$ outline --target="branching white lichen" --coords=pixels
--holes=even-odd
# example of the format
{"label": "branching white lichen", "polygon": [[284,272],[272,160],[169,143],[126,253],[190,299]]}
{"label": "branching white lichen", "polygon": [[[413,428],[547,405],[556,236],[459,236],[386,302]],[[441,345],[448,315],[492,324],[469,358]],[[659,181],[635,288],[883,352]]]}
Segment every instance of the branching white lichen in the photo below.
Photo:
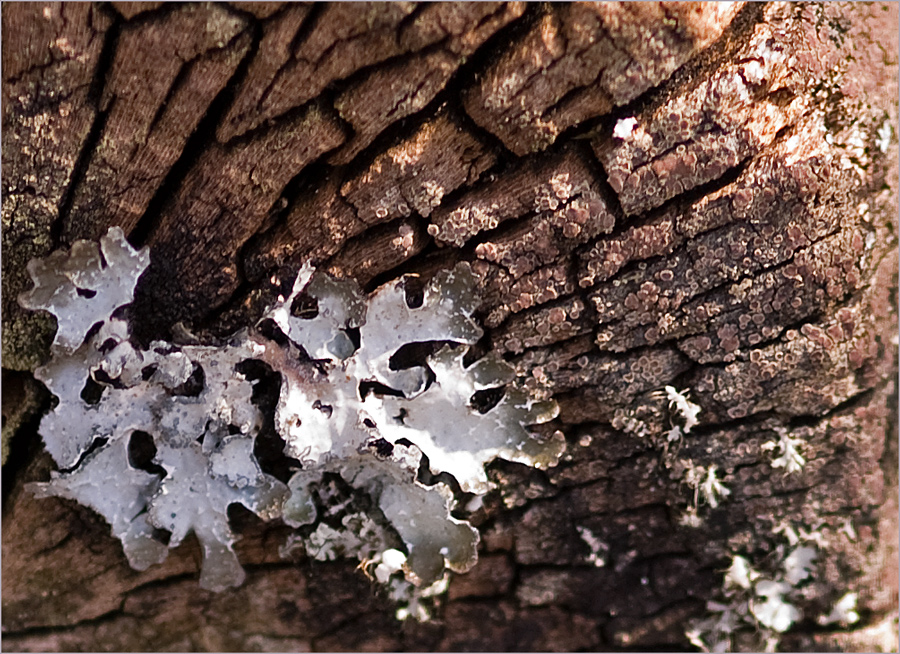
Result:
{"label": "branching white lichen", "polygon": [[[801,606],[814,598],[815,586],[810,584],[817,574],[817,563],[828,542],[821,530],[780,522],[772,531],[788,542],[778,544],[773,556],[764,557],[758,569],[745,557],[734,554],[723,579],[721,601],[709,601],[707,605],[708,615],[689,624],[686,635],[690,642],[703,652],[731,652],[740,639],[740,649],[775,651],[781,636],[804,617]],[[856,611],[856,593],[848,592],[836,601],[830,613],[816,618],[820,625],[840,624],[849,625],[860,619]]]}
{"label": "branching white lichen", "polygon": [[672,442],[680,440],[683,434],[689,433],[698,423],[698,416],[701,410],[700,406],[688,400],[686,391],[678,391],[672,386],[667,385],[664,389],[672,412],[683,420],[683,425],[674,424],[667,435],[667,441]]}
{"label": "branching white lichen", "polygon": [[[123,307],[131,302],[136,282],[149,263],[148,251],[134,251],[115,227],[97,245],[83,241],[28,266],[36,287],[19,298],[24,307],[51,311],[59,322],[50,362],[34,373],[59,400],[40,427],[47,449],[61,469],[49,482],[31,485],[36,495],[68,497],[94,509],[110,523],[132,566],[140,570],[159,562],[192,531],[204,552],[200,585],[214,591],[240,584],[245,576],[234,552],[227,508],[240,503],[266,520],[280,518],[298,530],[282,550],[286,555],[300,543],[317,560],[355,555],[405,608],[403,616],[427,616],[423,600],[447,586],[447,570],[465,572],[475,563],[478,532],[468,523],[450,516],[456,501],[441,473],[452,476],[464,492],[484,495],[491,487],[483,467],[497,456],[539,467],[555,466],[565,446],[561,433],[540,441],[525,428],[555,418],[556,403],[534,401],[514,384],[513,369],[492,353],[466,366],[465,349],[483,334],[471,316],[477,305],[473,275],[465,263],[437,275],[424,290],[418,307],[406,301],[405,279],[380,288],[366,298],[353,282],[333,279],[306,266],[299,272],[290,294],[276,303],[257,325],[239,332],[223,345],[180,345],[158,341],[143,349],[133,341]],[[251,361],[261,362],[280,377],[279,398],[272,421],[296,470],[286,484],[263,470],[253,451],[266,419],[253,397],[260,377],[247,370]],[[338,506],[323,509],[323,475],[340,478],[352,496]],[[154,467],[131,461],[135,440],[150,438]],[[430,354],[397,365],[398,353],[409,343]],[[494,398],[489,403],[475,401],[485,391]],[[309,311],[295,311],[305,301]]]}
{"label": "branching white lichen", "polygon": [[876,145],[882,153],[886,153],[890,145],[893,130],[891,126],[890,119],[887,117],[877,131]]}
{"label": "branching white lichen", "polygon": [[609,546],[600,539],[589,529],[583,526],[577,526],[576,528],[581,539],[587,544],[589,551],[586,561],[595,567],[604,567],[606,563]]}
{"label": "branching white lichen", "polygon": [[804,445],[804,441],[799,438],[794,438],[789,435],[787,430],[781,426],[775,429],[779,436],[779,440],[766,442],[761,446],[763,451],[769,451],[778,450],[779,455],[772,460],[772,466],[778,468],[783,468],[786,474],[798,472],[802,469],[806,462],[799,450],[800,446]]}
{"label": "branching white lichen", "polygon": [[768,576],[753,568],[745,557],[735,555],[725,575],[723,586],[725,602],[711,601],[707,603],[708,617],[692,621],[686,631],[686,636],[693,645],[704,652],[721,652],[732,651],[734,638],[740,632],[752,634],[761,640],[755,645],[766,651],[774,651],[781,633],[787,631],[802,615],[793,602],[797,587],[810,576],[816,553],[812,548],[801,547],[792,551],[772,576]]}
{"label": "branching white lichen", "polygon": [[684,470],[684,481],[693,492],[691,503],[679,523],[685,526],[696,527],[703,523],[699,513],[699,508],[701,500],[713,509],[717,508],[721,500],[729,496],[732,492],[717,478],[717,465],[711,465],[707,467],[700,465],[694,465],[690,459],[680,461],[680,465]]}
{"label": "branching white lichen", "polygon": [[859,619],[859,615],[856,610],[857,606],[857,593],[853,592],[848,592],[837,601],[829,614],[825,616],[820,616],[817,621],[821,625],[840,624],[845,626],[856,623]]}
{"label": "branching white lichen", "polygon": [[730,490],[721,483],[716,476],[717,466],[712,465],[708,467],[706,475],[700,485],[700,492],[705,502],[712,508],[717,508],[719,503],[719,498],[724,498],[730,495]]}

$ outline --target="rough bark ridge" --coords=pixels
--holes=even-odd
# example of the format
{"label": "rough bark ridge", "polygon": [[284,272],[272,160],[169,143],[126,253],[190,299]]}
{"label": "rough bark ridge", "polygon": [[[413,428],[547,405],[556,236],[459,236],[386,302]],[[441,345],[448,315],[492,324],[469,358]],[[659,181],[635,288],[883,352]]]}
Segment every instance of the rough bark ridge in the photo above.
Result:
{"label": "rough bark ridge", "polygon": [[[850,632],[805,621],[781,638],[782,649],[896,649],[897,549],[897,4],[600,3],[552,6],[518,3],[182,4],[6,3],[3,7],[3,427],[19,430],[3,475],[3,645],[15,650],[557,650],[688,647],[684,625],[717,596],[731,552],[764,562],[781,538],[772,532],[783,521],[819,531],[827,540],[804,610],[818,616],[848,590],[858,590],[861,620]],[[87,510],[59,500],[33,500],[22,485],[49,475],[30,414],[43,398],[28,374],[45,355],[54,325],[20,310],[14,298],[27,284],[24,263],[76,238],[96,238],[112,225],[123,225],[133,244],[153,246],[153,263],[139,286],[135,309],[141,338],[160,336],[180,321],[206,336],[227,332],[253,318],[282,288],[284,272],[308,261],[371,288],[404,272],[430,275],[458,260],[469,260],[482,280],[485,344],[505,354],[535,394],[557,398],[570,452],[563,463],[546,473],[496,461],[490,471],[499,488],[473,518],[483,532],[480,561],[472,572],[455,578],[433,623],[396,625],[389,605],[351,563],[285,562],[277,557],[286,529],[233,515],[249,580],[238,590],[213,596],[196,586],[197,551],[185,546],[147,573],[132,572],[106,526]],[[686,461],[717,468],[731,495],[716,508],[703,506],[699,528],[680,523],[692,493],[684,482]],[[699,427],[671,447],[665,384],[688,390],[701,409]],[[783,428],[804,440],[805,468],[786,475],[761,446]],[[594,566],[584,528],[605,544],[605,566]]]}

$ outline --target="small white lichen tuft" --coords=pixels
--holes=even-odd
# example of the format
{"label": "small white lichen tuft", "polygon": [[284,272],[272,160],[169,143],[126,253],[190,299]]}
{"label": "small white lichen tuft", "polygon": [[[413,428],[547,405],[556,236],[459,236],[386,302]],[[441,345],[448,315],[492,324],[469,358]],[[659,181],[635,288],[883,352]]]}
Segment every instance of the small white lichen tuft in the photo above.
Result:
{"label": "small white lichen tuft", "polygon": [[673,386],[666,386],[664,388],[670,407],[674,409],[674,413],[684,420],[684,426],[679,429],[677,425],[668,435],[668,440],[673,441],[679,439],[682,433],[687,434],[698,424],[698,416],[701,410],[700,406],[688,400],[686,391],[677,391]]}
{"label": "small white lichen tuft", "polygon": [[752,583],[759,577],[759,573],[751,568],[748,560],[741,556],[735,555],[725,577],[725,585],[726,589],[734,587],[734,588],[749,589]]}
{"label": "small white lichen tuft", "polygon": [[623,119],[619,119],[615,125],[613,131],[613,137],[619,139],[623,140],[628,138],[637,126],[637,120],[633,117]]}
{"label": "small white lichen tuft", "polygon": [[586,559],[586,561],[595,567],[604,567],[606,564],[606,555],[609,549],[608,545],[601,540],[587,527],[577,526],[576,528],[580,537],[587,545],[589,549],[589,553]]}
{"label": "small white lichen tuft", "polygon": [[699,514],[699,508],[701,500],[713,509],[717,508],[721,500],[729,496],[732,492],[717,478],[717,465],[711,465],[707,467],[700,465],[694,465],[692,460],[680,460],[679,464],[683,469],[683,480],[692,491],[692,500],[686,511],[678,521],[682,526],[697,527],[702,524],[702,519]]}
{"label": "small white lichen tuft", "polygon": [[779,633],[786,632],[800,616],[800,612],[785,597],[791,589],[790,584],[769,580],[762,580],[755,587],[755,597],[750,604],[752,614],[758,620],[761,625]]}
{"label": "small white lichen tuft", "polygon": [[[462,490],[478,497],[492,488],[483,467],[497,456],[541,468],[556,465],[565,447],[561,434],[540,441],[526,428],[557,416],[556,403],[536,401],[515,385],[513,368],[492,353],[465,366],[466,347],[483,335],[471,316],[478,304],[474,276],[466,263],[434,276],[417,303],[407,302],[408,277],[365,296],[353,282],[335,279],[302,267],[287,298],[280,298],[259,323],[218,346],[186,345],[157,341],[144,350],[135,343],[118,309],[132,302],[136,282],[149,264],[149,253],[131,249],[119,228],[112,228],[98,246],[84,240],[27,266],[36,287],[19,298],[25,308],[51,311],[59,324],[50,362],[34,373],[60,401],[43,419],[40,430],[49,453],[64,472],[31,486],[36,495],[68,497],[96,510],[109,522],[131,565],[139,570],[160,562],[192,532],[204,550],[200,585],[216,591],[240,584],[245,576],[233,548],[235,537],[228,524],[228,507],[239,503],[266,520],[279,519],[301,529],[280,550],[286,557],[301,545],[312,558],[357,557],[402,605],[398,617],[428,618],[428,602],[447,587],[448,571],[465,572],[475,563],[479,534],[472,525],[451,515],[457,501],[444,476],[451,476]],[[274,425],[297,472],[285,483],[263,470],[253,451],[266,422]],[[262,377],[251,364],[263,365],[280,377],[280,398],[269,422],[253,397]],[[131,448],[142,443],[156,465],[139,467],[130,460]],[[421,481],[424,458],[438,483]],[[487,406],[476,398],[485,390],[494,398]],[[169,533],[167,545],[159,539],[160,531]]]}
{"label": "small white lichen tuft", "polygon": [[885,120],[877,131],[876,137],[876,145],[882,153],[886,153],[890,145],[893,130],[889,119],[885,119]]}
{"label": "small white lichen tuft", "polygon": [[800,446],[805,444],[801,438],[794,438],[790,436],[785,428],[779,427],[775,429],[779,436],[779,440],[766,442],[761,446],[763,451],[769,451],[778,450],[779,455],[772,460],[772,466],[776,468],[783,468],[786,474],[798,472],[802,469],[806,462],[799,450]]}
{"label": "small white lichen tuft", "polygon": [[724,498],[730,495],[730,490],[726,487],[717,479],[716,474],[717,466],[711,465],[707,470],[706,474],[700,485],[700,491],[706,503],[712,508],[717,508],[719,503],[720,498]]}
{"label": "small white lichen tuft", "polygon": [[848,592],[837,601],[829,614],[818,618],[818,623],[822,626],[837,623],[845,626],[856,623],[860,617],[856,610],[857,606],[857,593],[853,592]]}

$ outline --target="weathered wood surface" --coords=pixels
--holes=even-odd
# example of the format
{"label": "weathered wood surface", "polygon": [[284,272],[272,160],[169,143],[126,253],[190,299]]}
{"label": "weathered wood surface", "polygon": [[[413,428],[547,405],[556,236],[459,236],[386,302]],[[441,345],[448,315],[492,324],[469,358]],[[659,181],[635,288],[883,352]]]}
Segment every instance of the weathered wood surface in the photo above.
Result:
{"label": "weathered wood surface", "polygon": [[[718,591],[729,551],[765,555],[777,541],[771,529],[784,520],[820,529],[830,541],[813,596],[834,601],[850,588],[859,590],[862,621],[852,632],[802,623],[781,639],[783,650],[896,648],[897,597],[897,4],[432,4],[124,3],[4,3],[3,10],[3,425],[21,425],[3,474],[3,643],[13,650],[541,650],[685,648],[684,627]],[[352,563],[285,562],[276,555],[286,529],[236,515],[247,584],[216,596],[197,587],[198,550],[185,543],[161,567],[132,572],[103,521],[71,502],[32,499],[22,484],[47,477],[51,462],[40,450],[28,409],[43,400],[25,375],[45,356],[53,323],[20,311],[14,299],[27,285],[24,263],[76,238],[95,238],[112,225],[124,226],[133,244],[153,247],[153,265],[140,283],[136,308],[141,338],[163,335],[179,320],[202,333],[224,333],[248,322],[280,289],[269,280],[307,260],[371,287],[406,272],[429,273],[467,259],[483,280],[485,343],[507,355],[534,394],[557,398],[570,454],[547,473],[497,462],[491,472],[499,487],[475,518],[483,534],[479,565],[454,580],[434,622],[397,626],[390,607]],[[678,525],[690,496],[677,469],[662,465],[667,403],[654,392],[668,384],[687,389],[704,411],[677,456],[719,468],[732,495],[697,528]],[[786,477],[760,448],[783,426],[805,438],[807,466]],[[609,546],[607,566],[593,567],[576,527],[587,527]],[[843,535],[849,518],[858,538]],[[652,435],[633,433],[638,420]]]}

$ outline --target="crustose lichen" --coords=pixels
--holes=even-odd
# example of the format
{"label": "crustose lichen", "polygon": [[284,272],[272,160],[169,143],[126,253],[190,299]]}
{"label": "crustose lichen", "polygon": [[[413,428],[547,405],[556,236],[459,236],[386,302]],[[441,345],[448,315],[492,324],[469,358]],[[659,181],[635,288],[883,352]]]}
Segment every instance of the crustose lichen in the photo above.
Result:
{"label": "crustose lichen", "polygon": [[[115,227],[97,245],[83,240],[28,267],[36,287],[19,298],[25,308],[52,311],[59,323],[50,361],[34,373],[59,400],[39,427],[47,448],[60,469],[48,482],[31,485],[37,495],[67,497],[92,508],[108,520],[132,567],[142,570],[160,561],[192,531],[204,549],[200,585],[216,591],[240,584],[245,576],[235,554],[226,510],[239,503],[266,520],[279,518],[299,529],[282,550],[288,552],[301,543],[315,559],[355,556],[399,599],[410,602],[412,614],[424,617],[415,600],[446,586],[445,569],[464,572],[475,563],[478,533],[469,523],[451,516],[455,501],[446,474],[466,493],[483,494],[491,488],[483,466],[497,457],[541,467],[555,465],[565,445],[560,433],[540,441],[525,428],[552,419],[558,410],[553,402],[536,402],[515,386],[511,367],[491,353],[467,366],[463,355],[483,334],[471,316],[477,305],[473,275],[465,263],[435,276],[414,308],[407,299],[403,280],[385,285],[366,297],[354,283],[301,268],[288,298],[280,298],[258,324],[239,332],[223,345],[181,345],[157,340],[144,349],[133,340],[123,307],[131,302],[137,280],[149,264],[149,252],[133,250]],[[264,470],[253,452],[266,419],[252,392],[260,379],[249,372],[247,361],[260,362],[280,378],[280,394],[272,421],[295,471],[282,481]],[[325,476],[368,500],[328,506]],[[129,458],[135,439],[152,440],[153,464],[140,468]],[[395,356],[406,344],[426,344],[428,355],[398,367]],[[503,396],[485,405],[472,400],[482,391]],[[315,310],[295,311],[299,300],[306,300]]]}

